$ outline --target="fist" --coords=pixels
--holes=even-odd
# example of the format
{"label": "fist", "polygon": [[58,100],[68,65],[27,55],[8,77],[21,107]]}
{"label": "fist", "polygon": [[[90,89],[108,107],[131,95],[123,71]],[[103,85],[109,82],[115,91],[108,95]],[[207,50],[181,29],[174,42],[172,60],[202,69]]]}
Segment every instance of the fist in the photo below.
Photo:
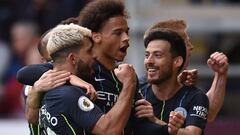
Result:
{"label": "fist", "polygon": [[194,69],[190,70],[184,70],[180,75],[179,73],[178,80],[178,81],[184,85],[188,86],[195,85],[196,85],[197,80],[198,76],[198,71],[197,69]]}
{"label": "fist", "polygon": [[212,54],[208,60],[207,63],[209,67],[210,68],[215,72],[216,72],[220,74],[226,74],[228,70],[228,59],[226,55],[222,53],[218,52],[216,52]]}
{"label": "fist", "polygon": [[136,83],[136,74],[134,69],[132,65],[128,64],[121,64],[117,67],[119,68],[114,69],[114,72],[120,82],[121,81],[123,84],[128,83]]}

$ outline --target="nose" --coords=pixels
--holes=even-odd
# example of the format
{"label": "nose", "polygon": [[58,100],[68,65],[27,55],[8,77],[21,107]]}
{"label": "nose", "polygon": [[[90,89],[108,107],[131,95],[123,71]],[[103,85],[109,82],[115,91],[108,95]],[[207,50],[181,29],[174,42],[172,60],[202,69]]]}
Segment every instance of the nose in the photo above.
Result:
{"label": "nose", "polygon": [[122,40],[128,42],[129,40],[129,34],[126,32],[124,32],[123,35],[122,39],[124,39]]}
{"label": "nose", "polygon": [[152,55],[149,55],[147,58],[146,56],[144,61],[146,64],[150,64],[154,63],[154,59],[153,59]]}

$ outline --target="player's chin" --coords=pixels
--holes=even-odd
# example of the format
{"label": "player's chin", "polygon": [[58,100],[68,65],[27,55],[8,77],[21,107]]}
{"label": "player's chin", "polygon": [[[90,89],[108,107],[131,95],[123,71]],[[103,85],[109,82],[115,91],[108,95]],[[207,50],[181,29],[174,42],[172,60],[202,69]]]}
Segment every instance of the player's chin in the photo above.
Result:
{"label": "player's chin", "polygon": [[116,59],[118,62],[121,62],[125,59],[126,55],[125,53],[125,55],[121,54],[122,55],[118,55]]}
{"label": "player's chin", "polygon": [[152,84],[156,83],[157,81],[157,79],[152,77],[148,76],[147,81]]}

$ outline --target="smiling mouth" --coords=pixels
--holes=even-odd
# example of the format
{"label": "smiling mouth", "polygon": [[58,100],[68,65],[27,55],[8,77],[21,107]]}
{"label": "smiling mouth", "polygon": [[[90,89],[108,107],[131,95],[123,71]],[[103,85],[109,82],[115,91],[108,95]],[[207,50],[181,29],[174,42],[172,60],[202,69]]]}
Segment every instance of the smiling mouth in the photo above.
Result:
{"label": "smiling mouth", "polygon": [[148,72],[156,72],[158,70],[154,69],[148,69]]}

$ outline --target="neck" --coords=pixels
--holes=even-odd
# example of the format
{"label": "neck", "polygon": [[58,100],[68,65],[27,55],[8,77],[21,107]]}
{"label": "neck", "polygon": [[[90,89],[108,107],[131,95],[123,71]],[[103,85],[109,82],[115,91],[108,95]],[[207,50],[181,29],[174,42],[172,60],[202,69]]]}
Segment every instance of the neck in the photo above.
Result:
{"label": "neck", "polygon": [[165,81],[160,83],[161,84],[152,84],[152,89],[155,96],[160,100],[166,100],[170,99],[179,91],[182,86],[177,80],[176,77],[173,77]]}
{"label": "neck", "polygon": [[99,48],[95,48],[93,49],[94,53],[95,57],[96,55],[96,60],[102,64],[103,65],[105,65],[103,66],[109,70],[113,70],[115,67],[115,60],[109,57],[108,57],[101,52]]}
{"label": "neck", "polygon": [[76,72],[72,66],[69,65],[71,64],[65,63],[60,63],[62,64],[54,63],[53,68],[53,70],[62,71],[64,70],[65,71],[71,72],[72,74],[76,74]]}

